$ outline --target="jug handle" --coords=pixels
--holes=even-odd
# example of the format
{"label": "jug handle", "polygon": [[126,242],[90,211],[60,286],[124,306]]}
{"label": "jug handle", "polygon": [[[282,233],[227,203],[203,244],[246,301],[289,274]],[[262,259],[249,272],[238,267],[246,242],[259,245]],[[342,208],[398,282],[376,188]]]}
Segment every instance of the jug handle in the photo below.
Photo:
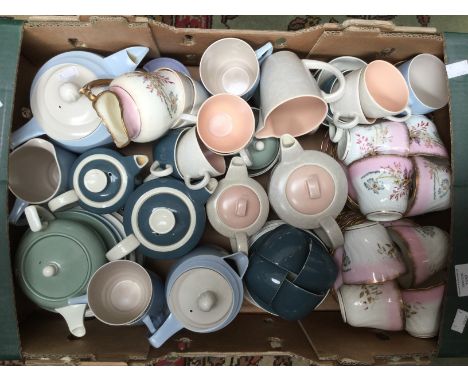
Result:
{"label": "jug handle", "polygon": [[265,59],[273,53],[273,46],[271,42],[267,42],[267,43],[255,51],[256,56],[259,63],[259,65],[261,65]]}
{"label": "jug handle", "polygon": [[137,249],[141,244],[134,234],[131,234],[117,244],[106,253],[106,258],[110,261],[115,261],[127,256]]}
{"label": "jug handle", "polygon": [[78,196],[74,190],[70,190],[66,192],[55,197],[48,202],[48,206],[51,212],[61,211],[61,210],[75,206],[78,202],[79,200]]}
{"label": "jug handle", "polygon": [[395,122],[404,122],[408,120],[412,116],[412,112],[409,106],[402,111],[407,115],[401,116],[403,117],[389,116],[385,117],[384,119]]}
{"label": "jug handle", "polygon": [[28,223],[23,219],[21,219],[26,207],[30,204],[22,199],[18,198],[14,201],[14,205],[10,212],[9,217],[8,219],[10,224],[17,225],[17,226],[21,225],[25,225]]}
{"label": "jug handle", "polygon": [[[305,67],[310,70],[314,70],[315,69],[328,71],[332,73],[337,79],[339,86],[336,90],[330,93],[321,92],[323,100],[327,103],[335,102],[342,98],[344,94],[345,88],[345,79],[343,73],[339,69],[332,65],[324,62],[315,60],[303,59],[302,61]],[[312,78],[313,82],[315,80]]]}
{"label": "jug handle", "polygon": [[84,326],[84,316],[87,305],[85,304],[77,304],[73,305],[70,305],[60,308],[55,309],[56,312],[62,315],[66,322],[68,326],[69,330],[74,336],[78,337],[82,337],[86,334],[86,330]]}
{"label": "jug handle", "polygon": [[323,235],[319,235],[321,239],[325,242],[326,245],[332,249],[335,249],[339,247],[344,245],[344,238],[341,230],[339,226],[335,220],[331,216],[327,216],[320,221],[320,228],[322,229]]}
{"label": "jug handle", "polygon": [[234,238],[230,238],[231,247],[233,251],[240,252],[244,252],[242,253],[248,254],[248,247],[249,249],[248,242],[248,238],[245,232],[236,232]]}
{"label": "jug handle", "polygon": [[171,313],[161,327],[148,339],[150,343],[153,347],[158,348],[162,346],[170,337],[179,331],[184,328],[181,322],[177,320],[173,314]]}
{"label": "jug handle", "polygon": [[92,93],[92,89],[96,87],[109,86],[112,81],[112,79],[98,79],[89,82],[86,84],[79,90],[80,94],[82,94],[86,96],[90,101],[94,101],[98,97]]}
{"label": "jug handle", "polygon": [[223,260],[229,258],[233,260],[235,262],[238,269],[238,274],[240,278],[242,278],[246,272],[249,264],[248,255],[244,252],[239,252],[241,251],[223,256]]}
{"label": "jug handle", "polygon": [[10,140],[10,149],[12,150],[29,140],[40,136],[45,134],[45,132],[34,117],[24,125],[20,128],[12,132]]}
{"label": "jug handle", "polygon": [[44,230],[47,226],[49,221],[55,220],[55,216],[45,208],[37,205],[31,205],[25,208],[25,214],[30,228],[32,232],[38,232]]}

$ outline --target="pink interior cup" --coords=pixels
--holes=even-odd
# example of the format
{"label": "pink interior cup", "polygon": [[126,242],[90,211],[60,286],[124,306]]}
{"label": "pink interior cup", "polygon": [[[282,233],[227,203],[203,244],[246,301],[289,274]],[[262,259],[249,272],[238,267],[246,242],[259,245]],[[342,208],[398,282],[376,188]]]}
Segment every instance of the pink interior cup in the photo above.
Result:
{"label": "pink interior cup", "polygon": [[224,174],[226,171],[226,165],[224,157],[221,156],[210,150],[206,146],[200,139],[197,135],[197,139],[198,143],[203,155],[211,166],[219,173]]}
{"label": "pink interior cup", "polygon": [[246,147],[252,138],[255,130],[255,120],[254,115],[248,103],[238,96],[227,94],[218,94],[207,99],[200,108],[197,120],[197,129],[198,135],[203,143],[211,150],[222,155],[226,155],[235,153]]}
{"label": "pink interior cup", "polygon": [[139,135],[141,127],[141,123],[139,111],[133,99],[129,93],[122,88],[118,86],[113,86],[109,89],[117,95],[121,105],[123,109],[123,119],[128,133],[130,138],[135,138]]}
{"label": "pink interior cup", "polygon": [[407,105],[409,96],[409,90],[404,78],[397,68],[388,62],[380,60],[377,60],[369,63],[364,72],[364,79],[369,93],[375,102],[381,107],[389,111],[393,114],[401,112]]}

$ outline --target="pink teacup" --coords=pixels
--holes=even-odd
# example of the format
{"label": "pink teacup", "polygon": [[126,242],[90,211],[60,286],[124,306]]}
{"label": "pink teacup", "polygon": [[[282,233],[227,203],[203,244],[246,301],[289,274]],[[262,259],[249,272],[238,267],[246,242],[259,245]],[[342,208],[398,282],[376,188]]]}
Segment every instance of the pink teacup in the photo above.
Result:
{"label": "pink teacup", "polygon": [[448,234],[444,231],[437,227],[431,226],[426,226],[422,227],[416,226],[396,226],[386,229],[393,241],[399,248],[408,271],[397,279],[403,288],[410,288],[421,284],[446,266],[450,244]]}
{"label": "pink teacup", "polygon": [[410,199],[408,209],[405,216],[416,216],[431,212],[444,210],[450,208],[451,202],[451,173],[448,161],[442,159],[418,157],[413,157],[412,160],[415,174],[414,181],[412,198]]}
{"label": "pink teacup", "polygon": [[393,331],[399,331],[404,329],[403,304],[400,291],[396,283],[391,281],[379,284],[363,285],[344,285],[337,291],[337,295],[341,313],[344,322],[356,327],[365,327]]}
{"label": "pink teacup", "polygon": [[404,157],[393,155],[382,155],[364,158],[352,163],[349,169],[349,174],[358,196],[358,203],[361,211],[369,220],[376,221],[390,221],[400,219],[407,210],[413,167],[411,160]]}
{"label": "pink teacup", "polygon": [[420,289],[402,290],[402,295],[406,320],[405,325],[405,330],[414,337],[427,338],[435,337],[438,333],[441,314],[441,308],[443,300],[445,288],[444,284],[428,288]]}
{"label": "pink teacup", "polygon": [[410,155],[419,155],[434,156],[446,158],[448,157],[447,151],[442,141],[439,136],[436,125],[428,118],[422,114],[413,116],[405,122],[407,126],[409,134],[409,144]]}

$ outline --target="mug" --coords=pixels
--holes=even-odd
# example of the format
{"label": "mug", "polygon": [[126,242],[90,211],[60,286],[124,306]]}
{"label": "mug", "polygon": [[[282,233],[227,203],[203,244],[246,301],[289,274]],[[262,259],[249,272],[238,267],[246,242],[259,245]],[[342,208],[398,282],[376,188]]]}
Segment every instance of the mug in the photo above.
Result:
{"label": "mug", "polygon": [[344,253],[342,263],[342,276],[344,284],[370,284],[379,283],[395,279],[399,276],[405,273],[406,269],[398,249],[394,244],[386,230],[379,222],[367,222],[346,228],[344,234],[345,241],[344,246]]}
{"label": "mug", "polygon": [[72,153],[41,138],[33,138],[14,150],[9,155],[9,164],[8,180],[9,188],[13,195],[17,198],[9,216],[9,222],[13,224],[18,224],[25,209],[29,204],[42,204],[46,203],[57,195],[67,190],[71,173],[71,169],[76,158],[76,154]]}
{"label": "mug", "polygon": [[273,53],[273,45],[269,42],[264,45],[255,51],[243,40],[236,38],[223,38],[210,45],[204,52],[200,61],[200,77],[203,84],[208,91],[214,95],[222,93],[227,93],[239,96],[248,101],[253,95],[259,83],[260,77],[260,66],[265,59]]}
{"label": "mug", "polygon": [[399,277],[398,281],[403,288],[412,288],[421,284],[446,266],[450,247],[449,237],[447,233],[439,228],[434,226],[392,226],[387,229],[390,236],[401,252],[406,266],[407,272],[403,275]]}
{"label": "mug", "polygon": [[94,273],[89,282],[86,295],[70,298],[67,302],[71,305],[88,305],[96,318],[105,324],[113,326],[146,325],[152,335],[155,331],[162,324],[169,314],[164,294],[164,284],[156,274],[145,269],[140,265],[134,262],[126,260],[118,260],[103,265]]}
{"label": "mug", "polygon": [[153,72],[159,69],[164,68],[168,68],[181,73],[187,76],[187,77],[191,77],[190,73],[186,66],[179,61],[169,57],[160,57],[151,60],[146,63],[143,67],[144,70],[148,72]]}
{"label": "mug", "polygon": [[433,158],[426,158],[417,156],[411,158],[415,172],[412,194],[405,216],[410,217],[420,215],[431,212],[445,210],[451,207],[451,172],[448,160]]}
{"label": "mug", "polygon": [[412,161],[408,158],[392,155],[382,155],[364,158],[352,163],[349,168],[349,174],[353,185],[358,195],[358,202],[361,212],[368,220],[377,221],[388,221],[400,219],[403,216],[407,209],[413,170],[413,166]]}
{"label": "mug", "polygon": [[[282,51],[273,54],[267,58],[263,64],[260,82],[261,116],[256,135],[257,138],[280,137],[284,134],[289,134],[295,137],[315,132],[326,117],[328,109],[328,103],[338,101],[344,94],[345,79],[340,70],[329,64],[320,61],[310,60],[301,60],[295,53],[288,51]],[[320,69],[329,71],[335,75],[339,84],[338,89],[332,93],[324,93],[318,86],[309,70]]]}
{"label": "mug", "polygon": [[384,283],[367,285],[345,285],[341,286],[337,293],[338,300],[343,321],[351,326],[360,327],[365,327],[393,331],[399,331],[404,329],[404,316],[402,306],[403,303],[400,291],[395,281],[389,281]]}
{"label": "mug", "polygon": [[441,316],[441,311],[445,288],[445,284],[441,284],[432,287],[420,289],[414,289],[402,290],[402,297],[404,305],[405,319],[405,329],[411,336],[422,338],[431,338],[438,335]]}
{"label": "mug", "polygon": [[[355,161],[365,157],[381,154],[391,154],[403,156],[408,156],[409,150],[409,144],[408,129],[404,123],[392,122],[383,122],[367,126],[359,125],[348,130],[340,130],[343,134],[337,145],[337,156],[344,164],[348,166]],[[330,129],[335,128],[330,125]]]}
{"label": "mug", "polygon": [[402,122],[408,119],[412,114],[411,110],[408,106],[409,94],[409,90],[404,78],[395,66],[385,61],[379,60],[375,60],[370,63],[364,68],[360,69],[359,94],[362,109],[365,116],[372,118],[382,118],[400,114],[404,112],[406,115],[402,117],[393,117],[392,120]]}
{"label": "mug", "polygon": [[419,155],[440,157],[444,158],[448,158],[448,153],[442,141],[439,136],[436,125],[427,117],[422,115],[414,115],[405,122],[409,133],[409,155]]}
{"label": "mug", "polygon": [[409,89],[409,105],[414,114],[426,114],[441,108],[448,104],[449,98],[449,93],[447,73],[444,62],[432,54],[422,53],[398,66],[398,70],[402,73]]}

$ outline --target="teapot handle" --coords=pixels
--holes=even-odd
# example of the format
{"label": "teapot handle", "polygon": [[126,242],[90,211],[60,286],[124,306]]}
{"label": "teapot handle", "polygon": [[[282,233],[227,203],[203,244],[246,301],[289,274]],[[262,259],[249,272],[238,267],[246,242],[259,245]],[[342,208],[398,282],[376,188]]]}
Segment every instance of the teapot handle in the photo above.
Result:
{"label": "teapot handle", "polygon": [[162,346],[170,337],[179,331],[184,328],[181,322],[177,320],[175,316],[171,313],[161,327],[148,339],[150,343],[153,347],[158,348]]}
{"label": "teapot handle", "polygon": [[49,221],[55,220],[55,216],[45,208],[37,205],[31,205],[25,208],[25,214],[30,228],[32,232],[38,232],[44,230],[47,226]]}
{"label": "teapot handle", "polygon": [[231,247],[233,251],[240,252],[242,252],[248,254],[248,247],[249,249],[248,242],[248,238],[245,232],[236,232],[234,238],[230,238]]}
{"label": "teapot handle", "polygon": [[228,258],[233,260],[236,264],[238,272],[237,272],[240,278],[242,278],[246,272],[249,264],[249,262],[247,254],[243,252],[235,252],[237,253],[230,254],[223,256],[224,260]]}
{"label": "teapot handle", "polygon": [[48,206],[51,212],[61,211],[61,210],[75,206],[78,202],[79,200],[78,196],[74,190],[70,190],[66,192],[55,197],[48,202]]}
{"label": "teapot handle", "polygon": [[325,243],[330,249],[335,249],[339,247],[344,245],[344,238],[341,230],[339,226],[335,220],[332,217],[328,216],[320,221],[320,226],[315,232]]}
{"label": "teapot handle", "polygon": [[82,87],[79,91],[81,95],[82,94],[84,95],[91,101],[93,101],[98,97],[92,93],[92,89],[96,87],[109,86],[112,81],[112,79],[98,79],[89,82]]}

